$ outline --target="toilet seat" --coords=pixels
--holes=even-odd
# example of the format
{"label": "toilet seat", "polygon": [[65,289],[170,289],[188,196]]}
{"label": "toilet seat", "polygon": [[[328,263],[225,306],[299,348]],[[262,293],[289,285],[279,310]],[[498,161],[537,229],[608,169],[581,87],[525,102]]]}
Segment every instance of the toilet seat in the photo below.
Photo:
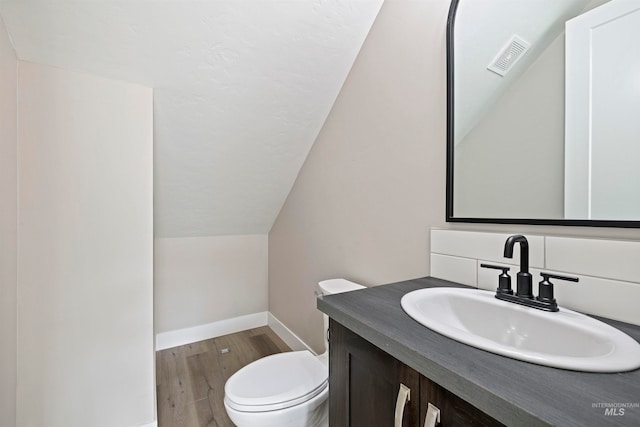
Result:
{"label": "toilet seat", "polygon": [[262,412],[288,408],[310,400],[324,391],[328,384],[328,368],[322,363],[310,351],[301,351],[281,353],[265,357],[250,364],[241,369],[229,378],[225,385],[225,402],[229,407],[238,411],[249,412]]}

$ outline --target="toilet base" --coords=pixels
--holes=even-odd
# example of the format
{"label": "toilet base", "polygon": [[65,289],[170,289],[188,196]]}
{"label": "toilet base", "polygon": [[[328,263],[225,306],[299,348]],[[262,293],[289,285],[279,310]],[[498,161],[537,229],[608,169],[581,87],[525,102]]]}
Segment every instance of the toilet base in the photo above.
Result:
{"label": "toilet base", "polygon": [[225,408],[228,415],[232,422],[238,427],[328,427],[328,386],[324,391],[308,401],[292,407],[278,410],[261,412],[245,412],[230,408],[225,399]]}

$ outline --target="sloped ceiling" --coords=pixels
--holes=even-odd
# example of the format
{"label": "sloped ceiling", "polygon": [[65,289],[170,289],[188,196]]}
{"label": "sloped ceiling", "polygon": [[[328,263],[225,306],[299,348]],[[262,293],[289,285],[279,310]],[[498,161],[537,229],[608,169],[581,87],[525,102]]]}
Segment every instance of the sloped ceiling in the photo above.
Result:
{"label": "sloped ceiling", "polygon": [[0,11],[19,59],[154,87],[155,232],[158,237],[200,236],[230,234],[261,234],[269,231],[350,69],[384,0],[208,0],[134,0],[118,1],[10,0],[0,2]]}

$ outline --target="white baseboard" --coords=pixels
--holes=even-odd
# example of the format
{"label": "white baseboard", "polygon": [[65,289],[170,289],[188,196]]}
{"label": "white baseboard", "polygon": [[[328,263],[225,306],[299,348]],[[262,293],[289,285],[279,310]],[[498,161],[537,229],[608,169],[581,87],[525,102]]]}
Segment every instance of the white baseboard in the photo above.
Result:
{"label": "white baseboard", "polygon": [[267,324],[274,332],[277,335],[294,351],[305,350],[309,350],[311,353],[316,354],[309,346],[287,327],[270,312],[268,312],[268,320]]}
{"label": "white baseboard", "polygon": [[145,424],[138,426],[140,427],[158,427],[158,425],[157,420],[153,420],[155,421]]}
{"label": "white baseboard", "polygon": [[267,325],[268,317],[268,312],[265,311],[223,320],[203,325],[171,331],[156,334],[156,351],[188,344],[250,329]]}

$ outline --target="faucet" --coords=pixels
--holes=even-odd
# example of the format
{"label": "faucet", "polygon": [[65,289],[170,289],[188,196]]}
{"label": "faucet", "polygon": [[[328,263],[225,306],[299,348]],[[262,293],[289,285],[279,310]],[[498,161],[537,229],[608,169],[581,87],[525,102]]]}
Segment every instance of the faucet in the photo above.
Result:
{"label": "faucet", "polygon": [[532,290],[532,276],[529,272],[529,246],[526,237],[522,235],[513,235],[507,238],[504,248],[504,257],[509,258],[513,258],[513,251],[514,247],[518,242],[520,245],[520,270],[517,274],[516,294],[514,296],[511,286],[511,279],[507,272],[509,271],[509,267],[487,264],[481,264],[481,267],[502,270],[502,272],[499,276],[499,285],[495,295],[496,298],[502,300],[538,309],[553,312],[560,311],[554,296],[553,284],[549,280],[549,278],[578,282],[579,278],[558,275],[544,272],[540,273],[543,279],[539,284],[539,288],[538,297],[534,297]]}
{"label": "faucet", "polygon": [[513,258],[513,250],[516,243],[520,243],[520,270],[517,274],[516,279],[516,297],[519,297],[531,299],[533,298],[532,285],[532,276],[529,272],[529,246],[526,237],[522,235],[512,235],[506,239],[504,250],[504,257],[509,258]]}

